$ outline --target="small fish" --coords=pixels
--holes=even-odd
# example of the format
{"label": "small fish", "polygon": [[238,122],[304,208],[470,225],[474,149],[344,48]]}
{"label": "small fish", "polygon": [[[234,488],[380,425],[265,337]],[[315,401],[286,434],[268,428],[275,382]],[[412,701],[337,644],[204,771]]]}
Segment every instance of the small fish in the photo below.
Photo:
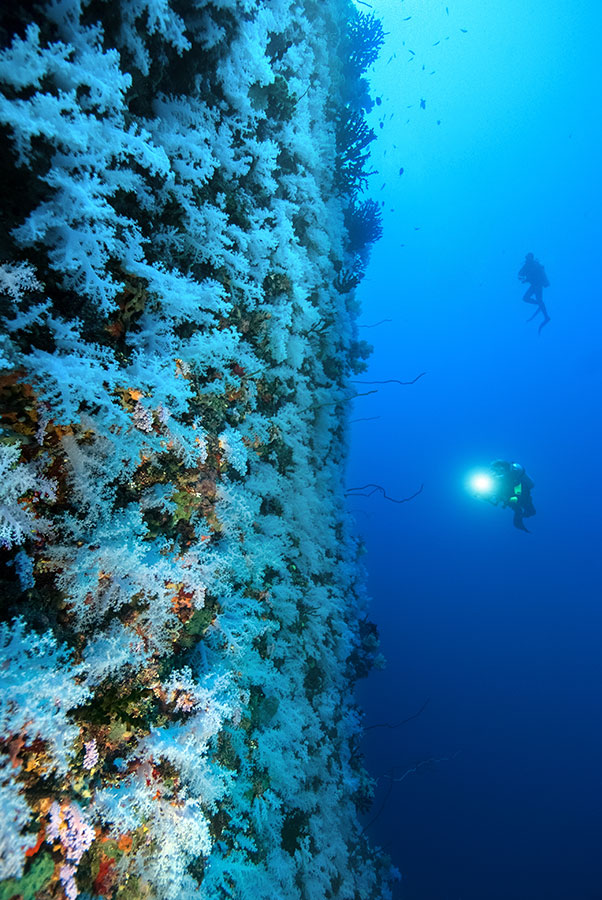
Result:
{"label": "small fish", "polygon": [[423,99],[421,99],[420,102],[420,107],[421,109],[425,109],[426,107],[426,101]]}
{"label": "small fish", "polygon": [[436,124],[439,125],[441,124],[441,120],[437,120]]}
{"label": "small fish", "polygon": [[449,15],[449,9],[450,8],[446,7],[446,14]]}
{"label": "small fish", "polygon": [[382,202],[381,200],[381,206],[384,207],[385,203],[384,199]]}
{"label": "small fish", "polygon": [[420,230],[420,226],[415,226],[414,229],[415,231]]}
{"label": "small fish", "polygon": [[412,54],[413,55],[415,55],[415,51],[412,50],[408,48],[408,52]]}
{"label": "small fish", "polygon": [[379,106],[382,104],[382,98],[377,96],[375,99],[376,105]]}
{"label": "small fish", "polygon": [[399,170],[399,175],[402,175],[404,172],[404,167],[401,167]]}
{"label": "small fish", "polygon": [[387,183],[383,183],[382,188],[381,186],[381,191],[385,188],[386,184]]}
{"label": "small fish", "polygon": [[408,21],[413,17],[409,16],[403,19],[405,20],[402,21]]}
{"label": "small fish", "polygon": [[431,45],[433,46],[437,46],[440,42],[440,40],[439,40],[435,42]]}
{"label": "small fish", "polygon": [[467,33],[468,30],[464,28],[460,28],[460,31],[464,33]]}
{"label": "small fish", "polygon": [[429,73],[431,75],[432,75],[436,73],[436,70],[434,70]]}
{"label": "small fish", "polygon": [[381,121],[380,123],[379,121],[379,125],[380,129],[383,129],[384,127],[384,123]]}

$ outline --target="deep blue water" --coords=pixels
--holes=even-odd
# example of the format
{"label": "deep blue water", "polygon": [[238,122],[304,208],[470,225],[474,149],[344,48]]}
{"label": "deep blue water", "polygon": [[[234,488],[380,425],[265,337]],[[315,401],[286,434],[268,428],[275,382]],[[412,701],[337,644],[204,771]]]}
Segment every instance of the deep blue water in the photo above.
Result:
{"label": "deep blue water", "polygon": [[[398,778],[418,763],[418,772],[393,785],[388,801],[368,833],[390,853],[404,876],[396,895],[404,900],[591,900],[602,898],[602,576],[600,558],[602,453],[600,324],[601,275],[601,89],[597,58],[602,27],[602,6],[582,0],[564,4],[555,0],[448,0],[398,0],[377,0],[372,5],[390,34],[371,78],[374,95],[383,99],[371,116],[377,135],[370,195],[383,202],[384,236],[375,248],[361,292],[364,326],[388,317],[393,321],[360,332],[375,348],[365,380],[425,376],[413,386],[386,385],[356,401],[353,416],[381,418],[354,423],[348,487],[378,481],[393,498],[408,496],[424,483],[422,495],[399,507],[377,496],[349,500],[366,543],[373,620],[379,625],[387,669],[373,673],[359,690],[368,724],[400,721],[430,701],[418,718],[394,730],[373,729],[363,738],[367,764],[379,781],[370,821],[379,810],[388,785],[385,773],[395,764]],[[466,474],[498,457],[520,461],[534,480],[537,516],[529,521],[530,535],[513,529],[511,513],[476,500],[465,487]],[[544,294],[552,322],[539,335],[516,274],[529,250],[544,263],[552,285]]]}

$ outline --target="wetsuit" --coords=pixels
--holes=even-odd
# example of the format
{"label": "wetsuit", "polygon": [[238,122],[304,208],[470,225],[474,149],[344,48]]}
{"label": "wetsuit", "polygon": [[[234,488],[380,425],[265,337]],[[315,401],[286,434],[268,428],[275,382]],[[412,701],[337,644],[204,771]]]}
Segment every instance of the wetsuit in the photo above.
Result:
{"label": "wetsuit", "polygon": [[543,288],[549,286],[549,282],[543,266],[538,261],[533,258],[527,258],[519,271],[518,276],[523,282],[527,282],[529,285],[522,298],[524,302],[535,304],[539,307],[534,316],[540,311],[544,314],[544,320],[539,327],[539,332],[550,319],[543,301]]}
{"label": "wetsuit", "polygon": [[513,509],[513,523],[516,528],[524,531],[528,531],[524,524],[523,520],[536,514],[531,494],[534,483],[521,466],[506,463],[498,464],[494,467],[494,476],[496,480],[495,497],[494,502]]}

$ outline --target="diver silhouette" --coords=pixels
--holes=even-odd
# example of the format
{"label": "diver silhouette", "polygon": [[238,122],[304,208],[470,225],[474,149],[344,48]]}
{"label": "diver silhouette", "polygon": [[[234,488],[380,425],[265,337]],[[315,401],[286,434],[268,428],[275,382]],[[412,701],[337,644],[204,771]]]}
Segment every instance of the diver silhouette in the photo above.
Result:
{"label": "diver silhouette", "polygon": [[513,523],[515,527],[529,533],[522,519],[534,516],[536,512],[531,495],[534,483],[527,474],[523,466],[518,463],[504,460],[495,460],[490,467],[494,481],[493,495],[490,501],[496,505],[501,504],[503,508],[512,508],[514,512]]}
{"label": "diver silhouette", "polygon": [[524,302],[535,304],[538,306],[535,312],[527,321],[531,321],[539,312],[543,313],[544,318],[543,322],[539,325],[538,332],[540,334],[542,329],[550,320],[546,307],[543,301],[543,289],[549,286],[549,282],[543,266],[540,262],[535,259],[533,253],[526,253],[525,261],[518,273],[518,278],[524,283],[529,285],[522,298]]}

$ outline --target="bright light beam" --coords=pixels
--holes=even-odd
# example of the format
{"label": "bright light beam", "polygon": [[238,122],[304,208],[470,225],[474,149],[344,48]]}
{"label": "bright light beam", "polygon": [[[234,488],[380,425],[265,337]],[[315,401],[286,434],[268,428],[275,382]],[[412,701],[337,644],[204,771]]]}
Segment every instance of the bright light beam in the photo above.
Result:
{"label": "bright light beam", "polygon": [[493,479],[485,473],[478,473],[471,477],[470,483],[473,490],[479,494],[484,494],[492,492],[493,486]]}

